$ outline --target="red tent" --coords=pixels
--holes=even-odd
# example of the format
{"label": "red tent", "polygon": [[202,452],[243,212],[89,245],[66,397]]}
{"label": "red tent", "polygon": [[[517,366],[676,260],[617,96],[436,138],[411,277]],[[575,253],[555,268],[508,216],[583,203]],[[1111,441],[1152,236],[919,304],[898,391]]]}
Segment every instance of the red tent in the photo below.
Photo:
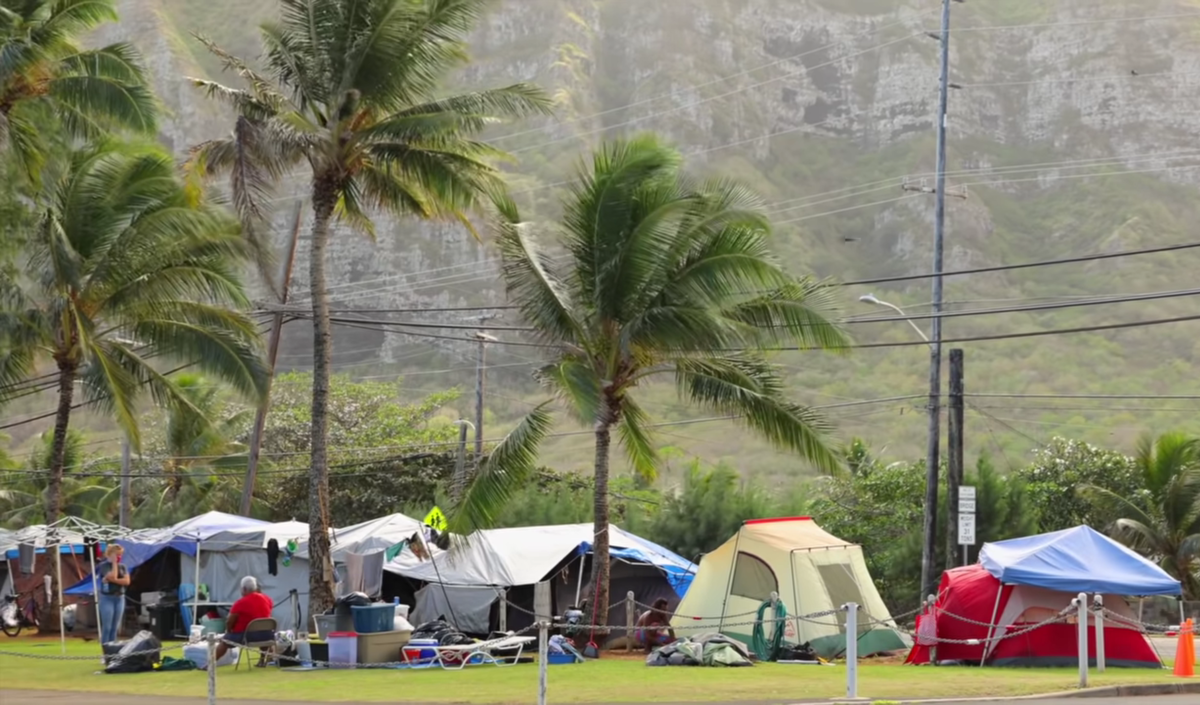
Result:
{"label": "red tent", "polygon": [[[907,663],[929,663],[933,657],[939,662],[954,661],[985,665],[1036,666],[1072,666],[1078,664],[1077,623],[1073,615],[1068,621],[1042,626],[1030,631],[1025,630],[1058,614],[1069,605],[1075,594],[1024,585],[1004,585],[979,564],[947,571],[943,574],[932,614],[922,619],[933,619],[938,640],[935,653],[919,639],[908,656]],[[1110,617],[1104,621],[1104,633],[1106,664],[1115,667],[1162,668],[1162,663],[1146,636],[1139,628]],[[1102,602],[1106,608],[1135,624],[1137,620],[1123,597],[1105,594]],[[1095,626],[1089,619],[1088,636],[1090,660],[1095,663]],[[918,634],[929,633],[928,623],[923,621]],[[1015,634],[1007,638],[997,638],[1005,634]]]}

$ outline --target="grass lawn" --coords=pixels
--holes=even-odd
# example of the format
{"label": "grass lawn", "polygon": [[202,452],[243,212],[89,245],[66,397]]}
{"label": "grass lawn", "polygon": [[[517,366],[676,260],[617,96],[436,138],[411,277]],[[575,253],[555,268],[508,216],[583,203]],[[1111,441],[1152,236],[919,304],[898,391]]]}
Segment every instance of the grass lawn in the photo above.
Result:
{"label": "grass lawn", "polygon": [[[548,695],[554,702],[677,702],[830,699],[845,695],[845,669],[841,666],[826,667],[765,664],[746,669],[648,668],[640,658],[618,654],[585,664],[552,666],[549,672]],[[538,671],[534,664],[506,668],[472,667],[460,672],[375,670],[302,672],[290,673],[274,669],[221,667],[217,675],[218,698],[338,702],[400,702],[527,703],[536,700]],[[106,692],[157,696],[205,696],[207,687],[204,671],[126,675],[100,675],[99,650],[95,643],[68,642],[68,656],[97,655],[96,661],[60,661],[21,658],[2,654],[9,651],[51,656],[60,654],[58,641],[7,639],[0,642],[0,686],[13,689]],[[877,698],[927,698],[1023,695],[1073,689],[1078,675],[1073,669],[1028,670],[910,667],[894,664],[874,664],[868,661],[860,665],[859,695]],[[1092,686],[1172,681],[1171,671],[1113,670],[1090,676]]]}

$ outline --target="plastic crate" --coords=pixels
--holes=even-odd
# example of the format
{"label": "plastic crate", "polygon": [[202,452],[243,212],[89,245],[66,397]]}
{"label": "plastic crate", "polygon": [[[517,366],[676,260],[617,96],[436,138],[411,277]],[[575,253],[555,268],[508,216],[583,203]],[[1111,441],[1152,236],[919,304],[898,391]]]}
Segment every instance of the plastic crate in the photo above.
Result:
{"label": "plastic crate", "polygon": [[388,632],[393,630],[395,607],[390,603],[377,603],[367,606],[352,606],[352,611],[354,631],[360,634]]}
{"label": "plastic crate", "polygon": [[355,668],[357,664],[357,656],[358,634],[351,632],[333,632],[328,635],[326,642],[328,646],[328,660],[332,668]]}

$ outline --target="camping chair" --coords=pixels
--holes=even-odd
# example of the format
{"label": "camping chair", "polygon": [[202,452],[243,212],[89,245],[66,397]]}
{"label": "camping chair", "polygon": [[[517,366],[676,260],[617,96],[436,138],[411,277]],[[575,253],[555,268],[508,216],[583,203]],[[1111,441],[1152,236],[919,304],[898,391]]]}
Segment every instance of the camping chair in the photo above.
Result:
{"label": "camping chair", "polygon": [[[277,624],[276,620],[272,618],[261,618],[250,621],[244,632],[248,635],[255,632],[271,632],[272,638],[268,641],[248,641],[243,647],[239,648],[235,671],[239,667],[243,655],[248,653],[252,649],[259,651],[260,664],[264,664],[269,649],[273,653],[276,644],[275,635]],[[246,660],[249,668],[249,659]]]}
{"label": "camping chair", "polygon": [[[464,644],[434,647],[435,655],[434,662],[446,670],[461,670],[470,664],[491,664],[496,666],[517,665],[526,644],[536,641],[536,637],[505,636],[501,638],[469,644]],[[492,652],[499,649],[515,649],[517,653],[497,658]]]}

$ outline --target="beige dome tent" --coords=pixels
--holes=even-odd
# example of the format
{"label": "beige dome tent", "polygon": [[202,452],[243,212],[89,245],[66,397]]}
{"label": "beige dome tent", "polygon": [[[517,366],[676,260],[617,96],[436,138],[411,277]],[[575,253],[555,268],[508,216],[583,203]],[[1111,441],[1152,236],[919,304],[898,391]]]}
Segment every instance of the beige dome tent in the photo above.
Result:
{"label": "beige dome tent", "polygon": [[[755,612],[776,591],[786,606],[789,617],[833,610],[848,602],[860,604],[858,648],[861,656],[906,648],[866,568],[861,548],[825,532],[810,517],[747,520],[734,537],[703,557],[696,576],[671,622],[684,636],[703,631],[717,631],[750,644]],[[809,620],[788,619],[784,641],[795,644],[808,643],[823,658],[837,657],[845,651],[845,612]],[[873,621],[886,620],[887,627]],[[764,626],[768,636],[772,627]]]}

